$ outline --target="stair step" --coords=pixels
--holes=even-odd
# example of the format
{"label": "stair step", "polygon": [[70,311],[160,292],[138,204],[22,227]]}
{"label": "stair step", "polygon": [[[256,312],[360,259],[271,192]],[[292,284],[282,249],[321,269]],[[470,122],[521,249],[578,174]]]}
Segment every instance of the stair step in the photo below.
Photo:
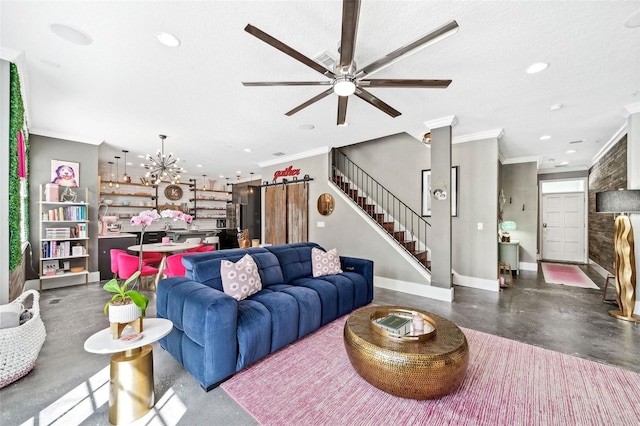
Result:
{"label": "stair step", "polygon": [[[390,233],[394,232],[394,222],[382,222],[381,224],[386,231]],[[384,215],[382,214],[376,214],[382,216],[382,219],[384,219]],[[381,221],[376,218],[380,224]]]}
{"label": "stair step", "polygon": [[364,204],[366,205],[362,206],[369,215],[372,215],[376,213],[375,211],[376,209],[376,205],[370,204]]}
{"label": "stair step", "polygon": [[343,177],[341,176],[333,176],[333,180],[336,184],[340,185],[339,184],[343,183]]}
{"label": "stair step", "polygon": [[408,251],[413,252],[415,251],[415,246],[416,242],[414,241],[402,241],[400,242]]}
{"label": "stair step", "polygon": [[359,195],[359,194],[358,190],[353,189],[349,189],[347,193],[355,201]]}
{"label": "stair step", "polygon": [[384,221],[384,214],[382,213],[374,213],[369,215],[380,224],[383,225]]}
{"label": "stair step", "polygon": [[366,197],[357,196],[353,199],[362,207],[365,208],[367,204],[366,201]]}
{"label": "stair step", "polygon": [[403,231],[392,231],[392,236],[397,240],[400,242],[404,242],[405,234],[405,232]]}

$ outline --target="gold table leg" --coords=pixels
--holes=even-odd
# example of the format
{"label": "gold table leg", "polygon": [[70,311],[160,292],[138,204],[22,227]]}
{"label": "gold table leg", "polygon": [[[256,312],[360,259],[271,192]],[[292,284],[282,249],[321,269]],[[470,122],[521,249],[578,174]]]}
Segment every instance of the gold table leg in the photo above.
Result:
{"label": "gold table leg", "polygon": [[109,421],[114,425],[130,423],[145,415],[154,405],[154,389],[152,348],[149,344],[145,346],[112,355],[110,365]]}

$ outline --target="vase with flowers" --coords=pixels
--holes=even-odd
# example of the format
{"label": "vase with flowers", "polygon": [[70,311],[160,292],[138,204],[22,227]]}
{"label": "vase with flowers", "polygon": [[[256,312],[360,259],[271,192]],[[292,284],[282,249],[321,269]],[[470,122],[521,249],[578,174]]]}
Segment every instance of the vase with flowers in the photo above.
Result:
{"label": "vase with flowers", "polygon": [[163,218],[170,219],[174,221],[181,220],[190,225],[193,219],[192,216],[177,210],[171,210],[169,209],[163,210],[159,213],[155,210],[146,210],[141,212],[137,215],[132,217],[130,223],[133,226],[141,226],[142,228],[140,238],[139,265],[137,270],[142,271],[143,253],[143,248],[144,234],[148,226],[154,222]]}

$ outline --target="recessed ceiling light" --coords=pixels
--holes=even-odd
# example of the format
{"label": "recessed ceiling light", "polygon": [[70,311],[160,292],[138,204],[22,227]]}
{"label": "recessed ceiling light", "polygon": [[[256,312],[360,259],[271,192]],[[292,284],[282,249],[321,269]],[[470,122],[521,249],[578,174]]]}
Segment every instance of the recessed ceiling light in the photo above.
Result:
{"label": "recessed ceiling light", "polygon": [[561,104],[553,104],[555,105],[551,105],[549,108],[551,111],[555,111],[560,109],[564,106]]}
{"label": "recessed ceiling light", "polygon": [[314,125],[310,124],[304,124],[299,126],[299,128],[302,130],[312,130],[316,127]]}
{"label": "recessed ceiling light", "polygon": [[626,20],[624,24],[626,28],[636,28],[640,27],[640,12],[638,11],[637,11]]}
{"label": "recessed ceiling light", "polygon": [[569,164],[569,163],[568,161],[564,161],[560,163],[560,165],[565,166]]}
{"label": "recessed ceiling light", "polygon": [[243,151],[248,153],[252,151],[250,150],[252,149],[246,148],[244,149],[243,150]]}
{"label": "recessed ceiling light", "polygon": [[240,171],[235,172],[239,175],[243,172]]}
{"label": "recessed ceiling light", "polygon": [[139,155],[136,157],[144,159],[147,158],[143,155]]}
{"label": "recessed ceiling light", "polygon": [[196,167],[200,168],[204,167],[200,164],[197,164]]}
{"label": "recessed ceiling light", "polygon": [[51,31],[66,41],[76,44],[81,45],[88,45],[92,44],[92,40],[90,36],[80,30],[66,25],[58,24],[51,24],[50,27]]}
{"label": "recessed ceiling light", "polygon": [[544,135],[539,138],[541,140],[547,140],[551,139],[551,136],[549,135]]}
{"label": "recessed ceiling light", "polygon": [[568,150],[564,153],[569,154],[575,153],[578,151],[571,149],[569,150]]}
{"label": "recessed ceiling light", "polygon": [[542,71],[546,69],[549,65],[548,63],[540,62],[531,65],[526,69],[526,73],[531,74],[537,73]]}
{"label": "recessed ceiling light", "polygon": [[180,41],[175,35],[165,32],[157,32],[156,36],[160,43],[161,43],[166,46],[171,47],[176,47],[180,46],[181,42]]}

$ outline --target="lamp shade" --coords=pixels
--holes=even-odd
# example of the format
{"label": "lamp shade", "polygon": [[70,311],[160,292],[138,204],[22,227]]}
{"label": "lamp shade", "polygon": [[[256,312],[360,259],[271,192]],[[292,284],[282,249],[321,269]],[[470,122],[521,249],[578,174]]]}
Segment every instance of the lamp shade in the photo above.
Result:
{"label": "lamp shade", "polygon": [[512,231],[516,230],[516,222],[512,221],[503,221],[501,224],[501,226],[502,230],[507,231]]}
{"label": "lamp shade", "polygon": [[601,213],[625,213],[640,212],[640,189],[638,190],[620,190],[600,192],[596,193],[596,212]]}

